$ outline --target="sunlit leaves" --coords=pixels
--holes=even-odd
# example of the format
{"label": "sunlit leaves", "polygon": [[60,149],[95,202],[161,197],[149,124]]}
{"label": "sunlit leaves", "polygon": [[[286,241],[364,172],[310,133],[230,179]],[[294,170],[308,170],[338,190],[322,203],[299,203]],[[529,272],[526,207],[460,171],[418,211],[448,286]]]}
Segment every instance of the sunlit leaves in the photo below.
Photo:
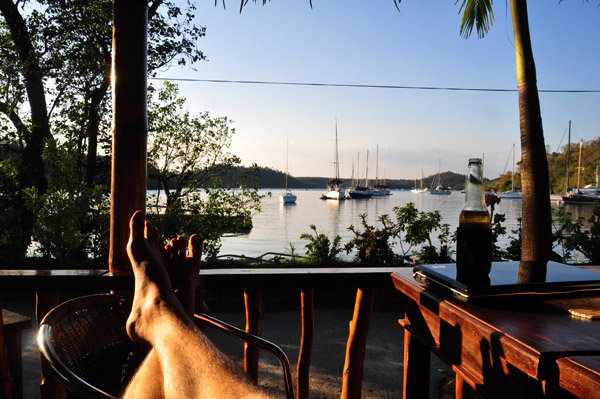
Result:
{"label": "sunlit leaves", "polygon": [[[461,37],[469,38],[475,26],[478,38],[483,38],[490,29],[494,21],[494,16],[492,7],[493,3],[493,0],[462,0],[462,2],[459,10],[459,14],[462,13],[462,20],[460,30]],[[456,3],[457,5],[460,0],[457,0]]]}

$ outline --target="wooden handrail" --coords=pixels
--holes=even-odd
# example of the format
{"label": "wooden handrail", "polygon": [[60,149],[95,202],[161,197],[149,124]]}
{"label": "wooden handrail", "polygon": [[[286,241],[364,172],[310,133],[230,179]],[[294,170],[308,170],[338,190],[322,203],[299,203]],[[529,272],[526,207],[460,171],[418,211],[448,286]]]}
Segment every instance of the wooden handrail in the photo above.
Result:
{"label": "wooden handrail", "polygon": [[[394,287],[389,275],[394,272],[402,274],[411,273],[412,269],[403,267],[351,268],[333,268],[255,268],[233,269],[201,269],[200,275],[205,287],[216,288],[250,288],[283,287],[287,288],[352,287]],[[133,276],[129,274],[113,274],[101,269],[57,270],[40,269],[36,270],[7,269],[0,271],[0,288],[13,289],[52,289],[56,290],[75,289],[105,289],[110,290],[133,289]]]}

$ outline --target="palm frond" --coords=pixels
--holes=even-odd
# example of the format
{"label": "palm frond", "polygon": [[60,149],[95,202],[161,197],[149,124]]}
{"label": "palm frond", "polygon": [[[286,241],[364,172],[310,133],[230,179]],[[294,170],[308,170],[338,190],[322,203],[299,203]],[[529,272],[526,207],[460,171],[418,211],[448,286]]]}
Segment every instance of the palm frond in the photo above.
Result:
{"label": "palm frond", "polygon": [[[240,9],[240,14],[246,5],[248,2],[248,0],[241,0]],[[266,5],[267,1],[271,1],[269,0],[262,0],[263,6]],[[312,10],[313,7],[312,2],[312,1],[313,0],[309,0],[309,4]],[[395,2],[398,1],[398,2],[401,0],[394,0]],[[256,0],[253,0],[254,3],[256,3]],[[215,1],[216,3],[216,0]]]}
{"label": "palm frond", "polygon": [[[462,20],[460,30],[460,35],[466,38],[470,37],[474,27],[476,28],[478,38],[484,37],[490,29],[494,22],[493,5],[493,0],[463,0],[459,10],[459,14],[462,13]],[[458,4],[459,0],[454,4]]]}

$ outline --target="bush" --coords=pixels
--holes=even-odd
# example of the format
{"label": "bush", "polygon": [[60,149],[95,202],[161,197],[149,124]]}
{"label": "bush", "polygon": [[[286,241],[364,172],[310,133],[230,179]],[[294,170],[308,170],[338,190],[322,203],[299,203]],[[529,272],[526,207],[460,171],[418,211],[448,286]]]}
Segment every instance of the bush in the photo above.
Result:
{"label": "bush", "polygon": [[40,194],[35,187],[24,190],[28,208],[37,216],[33,231],[34,239],[39,242],[39,252],[44,257],[54,258],[59,261],[86,260],[90,258],[102,260],[108,259],[108,249],[109,205],[106,188],[99,186],[92,188],[87,187],[82,179],[83,174],[78,152],[69,144],[59,145],[55,140],[49,140],[44,151],[44,159],[48,176],[48,189],[44,194]]}
{"label": "bush", "polygon": [[332,264],[337,262],[337,256],[342,250],[340,246],[341,237],[338,235],[334,236],[332,241],[324,234],[318,233],[314,223],[309,226],[314,233],[314,235],[310,233],[305,233],[300,236],[301,239],[309,240],[309,243],[305,245],[307,261],[322,265]]}
{"label": "bush", "polygon": [[0,160],[0,261],[8,263],[18,260],[24,256],[26,250],[30,243],[30,236],[24,228],[23,214],[20,212],[23,194],[19,188],[18,171],[14,162],[10,159]]}
{"label": "bush", "polygon": [[360,214],[363,231],[359,231],[352,225],[347,229],[355,235],[345,246],[346,253],[350,253],[356,246],[357,251],[356,258],[360,263],[370,265],[376,265],[393,264],[395,256],[391,248],[392,244],[388,241],[395,235],[389,217],[383,214],[379,219],[383,227],[380,229],[370,225],[366,221],[366,214]]}

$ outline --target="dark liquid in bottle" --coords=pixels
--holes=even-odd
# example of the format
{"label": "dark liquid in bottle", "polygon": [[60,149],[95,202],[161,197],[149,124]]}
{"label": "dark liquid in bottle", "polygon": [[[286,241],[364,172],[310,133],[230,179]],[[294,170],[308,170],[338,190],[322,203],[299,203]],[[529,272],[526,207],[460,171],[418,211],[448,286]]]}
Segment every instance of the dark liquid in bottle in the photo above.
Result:
{"label": "dark liquid in bottle", "polygon": [[490,217],[488,211],[475,211],[463,210],[459,217],[459,226],[457,230],[457,280],[468,285],[490,285],[489,274],[491,268],[491,234]]}

